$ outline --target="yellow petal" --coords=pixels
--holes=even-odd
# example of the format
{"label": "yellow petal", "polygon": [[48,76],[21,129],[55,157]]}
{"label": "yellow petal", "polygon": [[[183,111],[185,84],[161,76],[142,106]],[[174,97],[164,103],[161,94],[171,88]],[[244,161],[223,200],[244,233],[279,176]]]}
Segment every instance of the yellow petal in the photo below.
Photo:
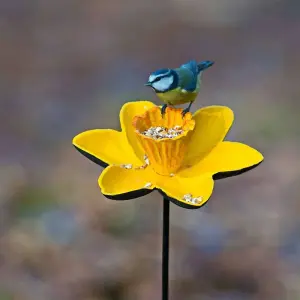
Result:
{"label": "yellow petal", "polygon": [[137,166],[142,164],[140,160],[136,157],[130,146],[124,133],[109,129],[97,129],[86,131],[75,136],[73,140],[73,144],[81,153],[94,162],[104,167],[110,164],[132,164]]}
{"label": "yellow petal", "polygon": [[[186,178],[176,175],[173,177],[159,176],[156,183],[157,187],[162,193],[166,197],[175,204],[185,208],[199,208],[205,204],[209,199],[213,191],[214,183],[213,179],[210,175],[200,176],[195,177],[191,178]],[[190,197],[187,196],[190,195],[191,200],[186,200]],[[192,200],[195,200],[194,204]]]}
{"label": "yellow petal", "polygon": [[129,169],[123,168],[116,166],[108,166],[102,173],[99,178],[98,182],[102,192],[105,196],[111,199],[120,200],[126,200],[135,198],[143,196],[151,192],[156,186],[152,183],[155,179],[153,171],[149,168],[141,169]]}
{"label": "yellow petal", "polygon": [[151,108],[155,106],[152,102],[146,101],[137,101],[135,102],[129,102],[123,105],[123,106],[120,112],[120,119],[122,131],[126,134],[129,144],[132,146],[133,150],[138,158],[142,161],[145,153],[138,141],[136,135],[135,130],[132,123],[135,116],[143,114],[146,111]]}
{"label": "yellow petal", "polygon": [[235,175],[242,173],[251,169],[256,166],[263,161],[263,155],[259,152],[253,148],[247,145],[241,143],[235,142],[226,142],[221,143],[211,151],[207,157],[194,166],[182,171],[179,175],[185,177],[196,176],[202,174],[220,174],[214,177],[214,179],[218,179]]}
{"label": "yellow petal", "polygon": [[229,108],[225,106],[210,106],[201,109],[197,111],[194,115],[194,120],[196,121],[196,125],[192,133],[191,141],[188,146],[187,156],[186,157],[184,163],[185,166],[194,165],[203,158],[219,143],[223,140],[230,128],[233,122],[234,116],[233,111]]}

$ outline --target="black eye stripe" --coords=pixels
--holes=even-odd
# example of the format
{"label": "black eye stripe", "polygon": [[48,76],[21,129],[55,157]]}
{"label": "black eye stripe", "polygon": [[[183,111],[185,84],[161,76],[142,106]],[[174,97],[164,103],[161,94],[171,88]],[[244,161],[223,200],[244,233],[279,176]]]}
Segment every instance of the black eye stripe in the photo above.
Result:
{"label": "black eye stripe", "polygon": [[170,76],[171,74],[170,70],[169,69],[166,73],[162,74],[159,74],[155,77],[157,78],[155,78],[150,82],[152,83],[156,82],[162,79],[163,78]]}
{"label": "black eye stripe", "polygon": [[158,76],[160,77],[157,77],[153,79],[151,79],[153,80],[149,82],[152,83],[159,81],[163,76]]}
{"label": "black eye stripe", "polygon": [[163,76],[158,76],[160,77],[156,77],[153,81],[154,82],[156,82],[163,78]]}
{"label": "black eye stripe", "polygon": [[153,83],[158,81],[164,78],[166,78],[170,76],[169,74],[166,74],[159,76],[155,78],[152,82]]}

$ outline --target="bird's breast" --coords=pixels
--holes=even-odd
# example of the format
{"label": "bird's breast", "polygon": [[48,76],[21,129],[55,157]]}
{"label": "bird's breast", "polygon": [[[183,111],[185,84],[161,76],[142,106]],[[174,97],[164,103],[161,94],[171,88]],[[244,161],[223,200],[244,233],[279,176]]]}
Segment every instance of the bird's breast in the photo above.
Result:
{"label": "bird's breast", "polygon": [[157,93],[157,95],[164,103],[173,105],[177,105],[186,103],[194,101],[198,93],[196,92],[198,91],[191,92],[185,91],[180,88],[178,88],[167,92],[161,93]]}

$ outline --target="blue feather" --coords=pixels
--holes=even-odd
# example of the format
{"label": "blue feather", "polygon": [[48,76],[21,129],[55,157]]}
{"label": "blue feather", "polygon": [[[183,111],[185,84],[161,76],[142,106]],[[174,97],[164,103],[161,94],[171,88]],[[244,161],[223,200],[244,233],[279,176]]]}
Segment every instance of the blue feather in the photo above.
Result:
{"label": "blue feather", "polygon": [[187,67],[182,66],[179,68],[175,69],[175,70],[178,75],[179,81],[178,80],[178,85],[180,88],[190,92],[192,92],[196,89],[197,85],[197,74],[194,74],[194,73],[191,69]]}
{"label": "blue feather", "polygon": [[186,68],[190,70],[196,77],[198,73],[198,65],[196,61],[194,60],[192,60],[190,61],[185,64],[181,65],[180,69],[181,68]]}
{"label": "blue feather", "polygon": [[170,72],[170,69],[161,69],[157,70],[152,73],[153,75],[157,75],[166,74]]}
{"label": "blue feather", "polygon": [[207,60],[205,61],[200,62],[197,66],[197,74],[201,73],[200,72],[205,70],[213,65],[215,63],[212,61]]}

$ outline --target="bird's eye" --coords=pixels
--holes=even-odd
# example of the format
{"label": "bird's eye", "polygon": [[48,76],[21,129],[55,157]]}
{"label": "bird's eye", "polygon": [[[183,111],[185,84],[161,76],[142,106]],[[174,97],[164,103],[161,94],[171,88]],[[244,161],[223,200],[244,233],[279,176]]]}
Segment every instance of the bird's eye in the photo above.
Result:
{"label": "bird's eye", "polygon": [[162,78],[163,77],[158,77],[156,78],[155,78],[153,82],[157,82],[161,80]]}

